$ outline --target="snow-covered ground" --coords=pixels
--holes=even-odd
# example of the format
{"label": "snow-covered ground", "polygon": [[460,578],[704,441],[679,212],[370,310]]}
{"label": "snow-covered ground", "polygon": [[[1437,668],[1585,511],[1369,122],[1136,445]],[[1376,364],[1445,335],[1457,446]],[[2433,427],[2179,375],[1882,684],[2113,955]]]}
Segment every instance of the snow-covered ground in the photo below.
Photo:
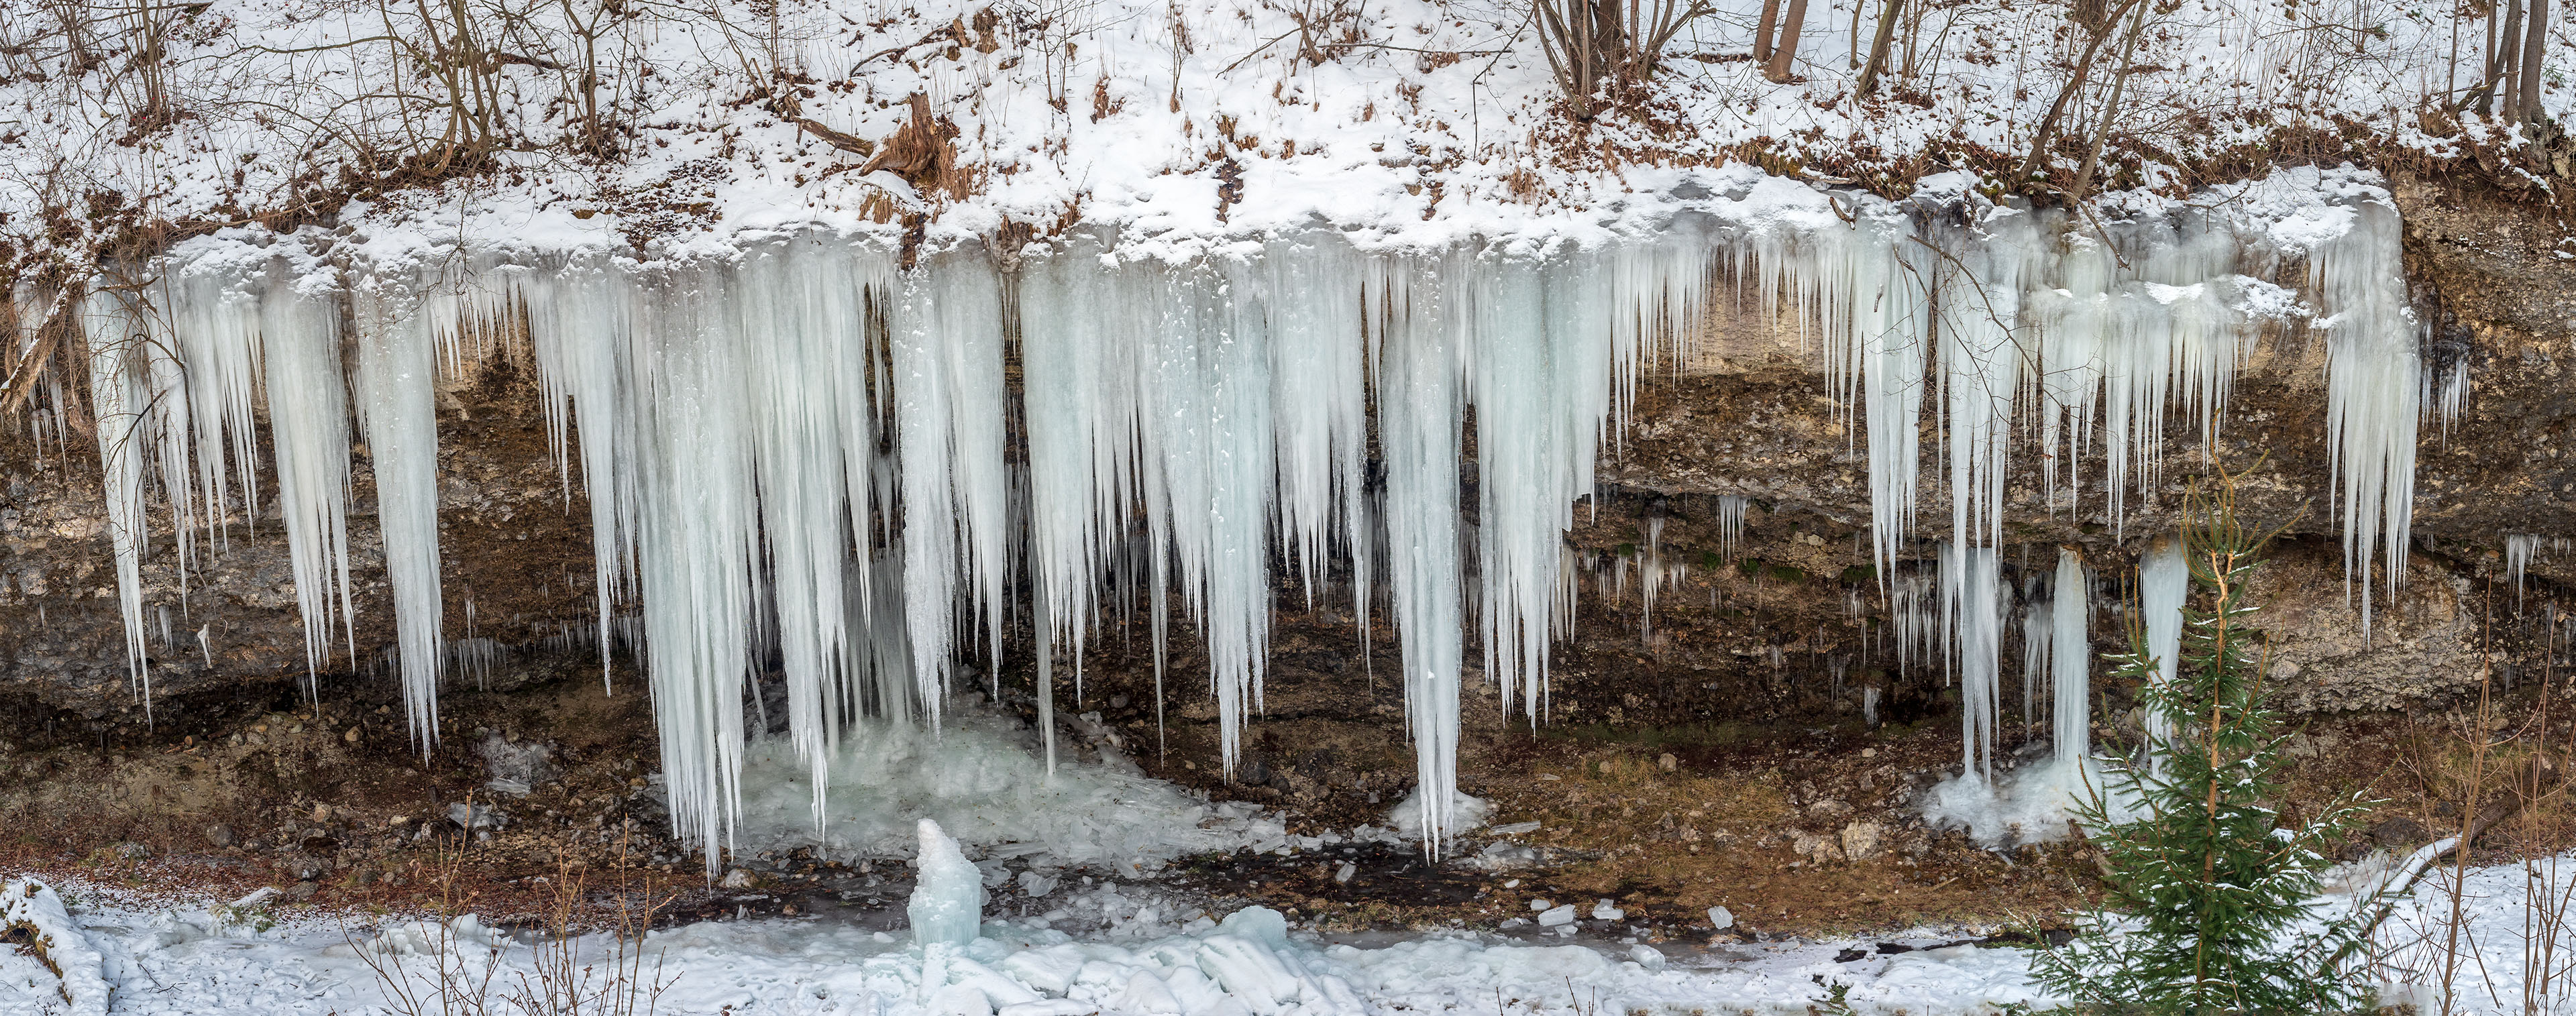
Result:
{"label": "snow-covered ground", "polygon": [[[1064,891],[1066,909],[1135,908],[1134,918],[1078,938],[1025,921],[990,920],[970,946],[929,956],[906,930],[885,930],[889,914],[718,921],[653,932],[642,944],[639,983],[661,984],[657,1012],[877,1016],[1088,1016],[1356,1016],[1410,1012],[1549,1014],[1736,1012],[1801,1013],[1841,995],[1858,1013],[1986,1013],[2017,1002],[2046,1006],[2019,949],[1943,944],[1972,929],[1918,929],[1887,938],[1716,944],[1625,942],[1585,934],[1555,940],[1453,930],[1416,935],[1334,936],[1298,929],[1264,907],[1219,916],[1172,904],[1151,882]],[[413,1012],[387,987],[406,975],[414,998],[433,998],[436,969],[499,1012],[519,1012],[505,1001],[545,972],[543,942],[463,918],[448,927],[346,914],[175,905],[82,885],[66,914],[27,882],[6,883],[8,893],[53,940],[60,977],[25,955],[0,949],[0,1013],[368,1014]],[[2565,973],[2576,938],[2564,924],[2545,920],[2576,886],[2576,857],[2473,870],[2460,901],[2461,953],[2449,975],[2456,1012],[2553,1012],[2576,1003]],[[2437,1006],[2453,903],[2446,877],[2427,878],[2381,933],[2390,1000]],[[601,972],[615,965],[614,940],[601,934],[574,943],[579,962]],[[2556,955],[2542,957],[2530,942],[2552,943]],[[1916,947],[1888,953],[1880,942]]]}

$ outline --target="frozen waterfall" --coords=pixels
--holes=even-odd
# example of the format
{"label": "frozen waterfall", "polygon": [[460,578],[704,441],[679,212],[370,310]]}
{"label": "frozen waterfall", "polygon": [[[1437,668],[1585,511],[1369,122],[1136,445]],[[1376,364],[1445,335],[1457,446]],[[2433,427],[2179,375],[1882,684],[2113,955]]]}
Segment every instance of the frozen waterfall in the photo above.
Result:
{"label": "frozen waterfall", "polygon": [[[2122,512],[2153,490],[2168,412],[2214,429],[2240,357],[2266,324],[2312,320],[2329,345],[2330,428],[2354,576],[2402,576],[2419,390],[2415,326],[2395,279],[2398,223],[2384,191],[2289,178],[2251,200],[2130,212],[2095,226],[1932,188],[1906,203],[1742,177],[1649,234],[1486,238],[1425,250],[1331,230],[1191,246],[1089,231],[1006,251],[966,242],[905,256],[888,237],[749,233],[644,261],[625,248],[531,250],[501,238],[331,252],[329,235],[232,231],[182,242],[130,287],[99,290],[84,315],[118,585],[137,691],[148,688],[139,569],[156,492],[183,562],[236,502],[279,499],[312,668],[332,666],[334,631],[351,632],[345,514],[354,439],[370,453],[410,719],[424,746],[434,740],[443,652],[435,393],[477,356],[521,343],[542,381],[558,467],[589,499],[602,645],[621,609],[638,608],[675,826],[712,854],[730,837],[744,752],[742,688],[762,646],[783,659],[793,743],[817,764],[861,716],[939,721],[938,706],[967,659],[997,682],[1010,621],[1024,602],[1081,687],[1083,648],[1098,624],[1143,605],[1159,637],[1176,613],[1204,646],[1227,766],[1260,703],[1277,571],[1317,598],[1337,571],[1362,622],[1380,605],[1394,621],[1427,844],[1453,825],[1461,676],[1472,660],[1529,722],[1545,718],[1550,651],[1570,618],[1562,538],[1649,365],[1685,356],[1701,328],[1704,292],[1732,285],[1810,337],[1869,477],[1873,553],[1887,598],[1917,605],[1898,637],[1931,636],[1925,591],[1891,566],[1912,557],[1921,461],[1933,453],[1950,493],[1940,628],[1963,681],[1966,766],[1987,772],[1996,740],[2003,595],[1997,555],[2013,453],[2038,455],[2049,510]],[[2051,624],[2060,750],[2082,751],[2083,569],[2070,553],[2059,561]],[[275,492],[254,483],[254,400],[273,430]],[[2263,281],[2300,257],[2310,273],[2298,292]],[[1460,460],[1473,418],[1475,492],[1461,491]],[[1743,518],[1740,499],[1724,508],[1730,543]]]}

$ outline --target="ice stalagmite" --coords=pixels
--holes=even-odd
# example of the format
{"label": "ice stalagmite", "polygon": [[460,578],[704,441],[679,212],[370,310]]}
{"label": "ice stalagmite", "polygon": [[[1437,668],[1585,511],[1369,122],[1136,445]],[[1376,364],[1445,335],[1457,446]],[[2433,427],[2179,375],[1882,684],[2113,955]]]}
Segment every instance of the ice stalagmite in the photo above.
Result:
{"label": "ice stalagmite", "polygon": [[936,946],[963,948],[980,936],[982,907],[986,901],[982,871],[965,857],[959,844],[932,819],[920,819],[917,828],[919,850],[915,864],[916,885],[906,906],[915,941],[926,949]]}
{"label": "ice stalagmite", "polygon": [[2061,548],[2054,578],[2050,619],[2052,624],[2050,678],[2053,688],[2052,727],[2056,760],[2076,762],[2089,754],[2089,707],[2088,668],[2090,663],[2088,581],[2080,556],[2072,548]]}

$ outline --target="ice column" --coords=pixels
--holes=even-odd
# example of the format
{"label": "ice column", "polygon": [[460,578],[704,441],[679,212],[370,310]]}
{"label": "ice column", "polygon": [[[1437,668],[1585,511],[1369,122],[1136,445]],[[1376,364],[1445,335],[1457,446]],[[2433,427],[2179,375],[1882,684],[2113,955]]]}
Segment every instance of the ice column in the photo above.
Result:
{"label": "ice column", "polygon": [[2050,675],[2054,693],[2052,716],[2055,757],[2063,761],[2079,760],[2089,754],[2089,608],[2087,576],[2079,555],[2071,548],[2061,548],[2055,573],[2050,618],[2052,627]]}
{"label": "ice column", "polygon": [[[2180,541],[2168,535],[2156,540],[2139,562],[2139,600],[2147,652],[2153,667],[2151,679],[2160,686],[2170,686],[2179,674],[2179,654],[2183,621],[2182,610],[2189,587],[2189,570]],[[2160,714],[2151,709],[2145,713],[2150,753],[2156,752],[2171,733]]]}

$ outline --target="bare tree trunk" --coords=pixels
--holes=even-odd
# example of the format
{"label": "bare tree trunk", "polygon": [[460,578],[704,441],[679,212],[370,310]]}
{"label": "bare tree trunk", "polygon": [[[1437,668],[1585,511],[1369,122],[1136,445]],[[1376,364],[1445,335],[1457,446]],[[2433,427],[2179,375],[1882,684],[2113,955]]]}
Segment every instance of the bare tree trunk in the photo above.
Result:
{"label": "bare tree trunk", "polygon": [[1753,36],[1753,57],[1757,64],[1767,65],[1772,56],[1773,38],[1779,12],[1780,0],[1764,0]]}
{"label": "bare tree trunk", "polygon": [[2514,98],[2516,91],[2516,37],[2521,34],[2523,10],[2522,0],[2510,0],[2505,18],[2494,49],[2494,58],[2485,94],[2481,98],[2479,109],[2482,114],[2496,110],[2495,101],[2501,93],[2504,97],[2501,113],[2504,119],[2515,119]]}
{"label": "bare tree trunk", "polygon": [[2536,126],[2547,118],[2540,97],[2540,87],[2549,25],[2548,0],[2529,0],[2530,10],[2526,35],[2519,64],[2521,81],[2516,106],[2520,119]]}
{"label": "bare tree trunk", "polygon": [[[2069,102],[2083,90],[2100,46],[2111,37],[2109,32],[2101,32],[2092,35],[2077,63],[2074,74],[2055,99],[2041,122],[2029,153],[2015,174],[2015,186],[2024,185],[2045,166],[2049,146],[2055,138],[2058,126]],[[2125,0],[2106,21],[2114,24],[2142,0]]]}
{"label": "bare tree trunk", "polygon": [[2126,79],[2130,72],[2135,48],[2142,31],[2147,7],[2138,3],[2122,44],[2113,81],[2102,112],[2068,200],[2070,205],[2081,201],[2088,191],[2110,134],[2116,124]]}
{"label": "bare tree trunk", "polygon": [[1902,14],[1904,0],[1883,0],[1883,7],[1869,56],[1855,88],[1855,97],[1866,98],[1873,93],[1880,73],[1885,65],[1896,26]]}
{"label": "bare tree trunk", "polygon": [[1765,73],[1767,78],[1776,83],[1784,83],[1792,80],[1791,67],[1799,49],[1800,36],[1807,0],[1789,0],[1777,43],[1773,48]]}

